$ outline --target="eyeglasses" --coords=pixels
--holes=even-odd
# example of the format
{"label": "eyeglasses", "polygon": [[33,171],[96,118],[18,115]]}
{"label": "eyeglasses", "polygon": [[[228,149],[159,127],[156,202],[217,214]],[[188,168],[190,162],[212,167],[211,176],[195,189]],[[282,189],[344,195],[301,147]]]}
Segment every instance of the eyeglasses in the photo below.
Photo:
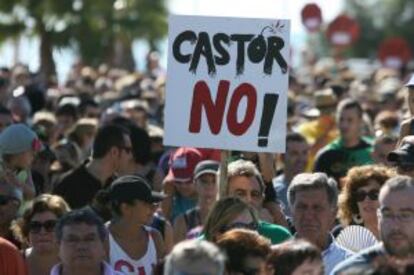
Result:
{"label": "eyeglasses", "polygon": [[20,201],[16,198],[11,196],[1,195],[0,196],[0,206],[4,206],[8,204],[10,201],[14,201],[18,202]]}
{"label": "eyeglasses", "polygon": [[57,222],[56,220],[48,220],[44,222],[33,221],[29,223],[29,232],[35,234],[41,233],[40,232],[43,227],[44,228],[46,232],[50,233],[53,232]]}
{"label": "eyeglasses", "polygon": [[363,191],[358,191],[355,193],[355,197],[356,201],[361,202],[365,200],[367,196],[372,201],[378,200],[379,190],[371,190],[367,192]]}
{"label": "eyeglasses", "polygon": [[413,221],[414,221],[414,211],[412,210],[404,211],[397,213],[391,213],[393,212],[387,210],[383,211],[382,212],[379,208],[377,213],[379,218],[386,222],[392,221],[393,223],[397,218],[400,222],[405,223],[409,223]]}
{"label": "eyeglasses", "polygon": [[221,230],[220,231],[224,233],[225,232],[234,229],[246,229],[254,231],[257,231],[258,229],[258,224],[255,222],[247,223],[237,222],[235,223],[231,223],[233,224],[223,226]]}
{"label": "eyeglasses", "polygon": [[99,236],[95,235],[89,236],[82,238],[78,236],[72,236],[66,237],[61,240],[70,246],[75,246],[81,243],[84,244],[88,245],[88,246],[93,244],[99,240],[100,240]]}

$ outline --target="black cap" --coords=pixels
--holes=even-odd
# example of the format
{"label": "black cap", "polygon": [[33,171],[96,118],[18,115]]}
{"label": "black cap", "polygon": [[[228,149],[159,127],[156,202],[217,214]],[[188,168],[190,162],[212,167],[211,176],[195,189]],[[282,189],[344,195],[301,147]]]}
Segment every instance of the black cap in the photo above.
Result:
{"label": "black cap", "polygon": [[218,172],[220,164],[219,162],[211,160],[205,160],[198,163],[194,170],[194,179],[196,179],[201,176],[205,174],[215,174]]}
{"label": "black cap", "polygon": [[397,149],[393,151],[388,154],[387,159],[390,162],[398,163],[403,164],[414,164],[414,144],[410,143],[404,143],[402,146]]}
{"label": "black cap", "polygon": [[123,176],[115,180],[112,184],[110,188],[110,199],[113,201],[124,202],[128,202],[135,199],[146,202],[151,203],[156,203],[161,201],[166,198],[166,195],[162,193],[152,191],[150,186],[147,180],[141,176],[131,175],[126,175],[128,176]]}

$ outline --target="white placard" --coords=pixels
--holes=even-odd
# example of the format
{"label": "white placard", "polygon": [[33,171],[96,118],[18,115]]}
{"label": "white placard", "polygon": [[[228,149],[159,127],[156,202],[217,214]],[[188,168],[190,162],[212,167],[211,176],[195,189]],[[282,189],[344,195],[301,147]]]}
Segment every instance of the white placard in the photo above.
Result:
{"label": "white placard", "polygon": [[185,16],[172,15],[169,19],[169,34],[164,143],[167,145],[263,152],[285,152],[289,56],[289,42],[290,24],[289,20]]}

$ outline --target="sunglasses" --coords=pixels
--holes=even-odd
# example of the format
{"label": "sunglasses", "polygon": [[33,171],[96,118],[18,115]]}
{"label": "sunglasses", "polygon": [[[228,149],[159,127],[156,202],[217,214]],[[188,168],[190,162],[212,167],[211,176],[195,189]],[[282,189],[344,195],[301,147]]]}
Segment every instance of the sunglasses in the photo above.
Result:
{"label": "sunglasses", "polygon": [[257,231],[258,229],[258,224],[255,222],[247,223],[237,222],[229,225],[226,225],[222,227],[221,232],[225,232],[234,229],[246,229],[254,231]]}
{"label": "sunglasses", "polygon": [[372,201],[378,200],[379,190],[372,190],[368,192],[363,191],[359,191],[355,193],[355,197],[356,201],[361,202],[365,200],[367,196]]}
{"label": "sunglasses", "polygon": [[57,221],[55,220],[48,220],[44,222],[33,221],[29,223],[29,232],[32,233],[36,234],[40,233],[41,229],[44,228],[46,232],[50,233],[54,231],[55,225],[56,227]]}
{"label": "sunglasses", "polygon": [[16,198],[11,196],[1,195],[0,196],[0,206],[4,206],[8,204],[9,202],[14,201],[18,202],[20,201]]}

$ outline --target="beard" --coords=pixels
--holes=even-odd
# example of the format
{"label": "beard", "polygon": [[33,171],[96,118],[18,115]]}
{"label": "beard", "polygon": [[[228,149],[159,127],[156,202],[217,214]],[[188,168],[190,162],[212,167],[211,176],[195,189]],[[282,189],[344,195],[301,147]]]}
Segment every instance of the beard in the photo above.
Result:
{"label": "beard", "polygon": [[[414,255],[414,240],[412,240],[405,234],[401,232],[391,232],[385,236],[381,236],[385,246],[386,250],[389,254],[398,258],[406,258],[411,255],[411,256]],[[398,238],[399,245],[394,242],[393,238]]]}

